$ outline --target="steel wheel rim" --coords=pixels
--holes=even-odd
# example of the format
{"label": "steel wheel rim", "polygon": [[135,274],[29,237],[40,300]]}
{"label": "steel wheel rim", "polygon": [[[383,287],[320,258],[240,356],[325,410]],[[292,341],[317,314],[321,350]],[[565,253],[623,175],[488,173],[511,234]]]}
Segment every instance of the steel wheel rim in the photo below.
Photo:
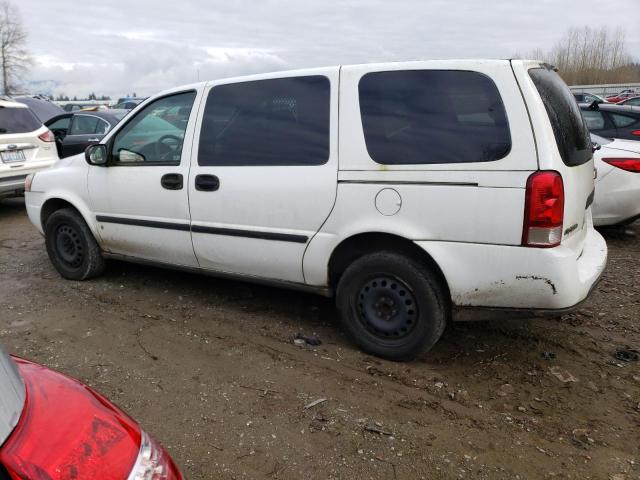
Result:
{"label": "steel wheel rim", "polygon": [[418,306],[412,290],[400,279],[390,276],[381,275],[370,279],[362,286],[358,293],[356,309],[360,323],[372,334],[379,338],[386,339],[399,339],[410,335],[417,325],[418,313]]}
{"label": "steel wheel rim", "polygon": [[71,226],[65,224],[60,226],[56,229],[55,240],[57,253],[62,262],[73,268],[77,268],[82,264],[84,257],[84,249],[80,235],[76,229]]}

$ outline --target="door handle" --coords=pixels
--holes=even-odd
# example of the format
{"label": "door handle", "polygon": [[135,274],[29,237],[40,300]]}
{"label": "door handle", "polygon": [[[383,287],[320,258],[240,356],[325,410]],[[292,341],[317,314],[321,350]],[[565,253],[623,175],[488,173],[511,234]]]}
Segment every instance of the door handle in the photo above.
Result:
{"label": "door handle", "polygon": [[91,138],[93,139],[89,139],[86,141],[91,142],[98,142],[101,140],[98,138]]}
{"label": "door handle", "polygon": [[195,178],[195,186],[196,190],[201,191],[205,191],[209,192],[219,190],[220,182],[218,177],[214,175],[197,175]]}
{"label": "door handle", "polygon": [[161,179],[161,184],[163,188],[170,190],[179,190],[183,188],[183,178],[182,174],[170,173],[162,176]]}

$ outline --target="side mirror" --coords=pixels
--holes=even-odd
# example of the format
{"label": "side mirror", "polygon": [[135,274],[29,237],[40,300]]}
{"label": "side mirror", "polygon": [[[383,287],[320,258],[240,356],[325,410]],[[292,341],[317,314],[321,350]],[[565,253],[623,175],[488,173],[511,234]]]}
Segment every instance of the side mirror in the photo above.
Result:
{"label": "side mirror", "polygon": [[99,144],[95,144],[87,147],[85,151],[85,158],[86,162],[90,165],[99,166],[105,166],[107,162],[107,150],[105,145]]}

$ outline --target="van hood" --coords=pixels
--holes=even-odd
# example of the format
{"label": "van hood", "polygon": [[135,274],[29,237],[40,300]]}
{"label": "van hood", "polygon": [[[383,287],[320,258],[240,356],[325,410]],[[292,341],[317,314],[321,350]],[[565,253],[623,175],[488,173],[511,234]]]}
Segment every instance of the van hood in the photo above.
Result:
{"label": "van hood", "polygon": [[21,415],[24,406],[25,398],[25,388],[16,366],[12,359],[11,359],[0,346],[0,445],[2,445],[9,436],[15,427]]}

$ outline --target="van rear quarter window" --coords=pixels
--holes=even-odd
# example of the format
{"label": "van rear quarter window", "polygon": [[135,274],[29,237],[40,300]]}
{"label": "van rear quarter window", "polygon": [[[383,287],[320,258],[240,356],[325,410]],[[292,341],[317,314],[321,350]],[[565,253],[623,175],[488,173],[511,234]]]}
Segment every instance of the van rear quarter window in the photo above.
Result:
{"label": "van rear quarter window", "polygon": [[549,67],[529,69],[529,75],[538,91],[545,107],[551,124],[558,149],[564,163],[568,166],[576,166],[588,162],[592,157],[592,148],[588,130],[579,107],[570,90],[560,76]]}
{"label": "van rear quarter window", "polygon": [[327,77],[317,75],[252,81],[220,85],[212,88],[206,101],[201,130],[198,157],[198,164],[202,166],[236,166],[319,165],[324,164],[329,160],[330,124],[330,82]]}
{"label": "van rear quarter window", "polygon": [[511,137],[506,112],[496,85],[489,77],[478,72],[441,70],[408,70],[398,71],[371,72],[363,76],[359,84],[359,101],[366,146],[371,159],[382,164],[427,164],[489,162],[504,158],[511,150]]}

